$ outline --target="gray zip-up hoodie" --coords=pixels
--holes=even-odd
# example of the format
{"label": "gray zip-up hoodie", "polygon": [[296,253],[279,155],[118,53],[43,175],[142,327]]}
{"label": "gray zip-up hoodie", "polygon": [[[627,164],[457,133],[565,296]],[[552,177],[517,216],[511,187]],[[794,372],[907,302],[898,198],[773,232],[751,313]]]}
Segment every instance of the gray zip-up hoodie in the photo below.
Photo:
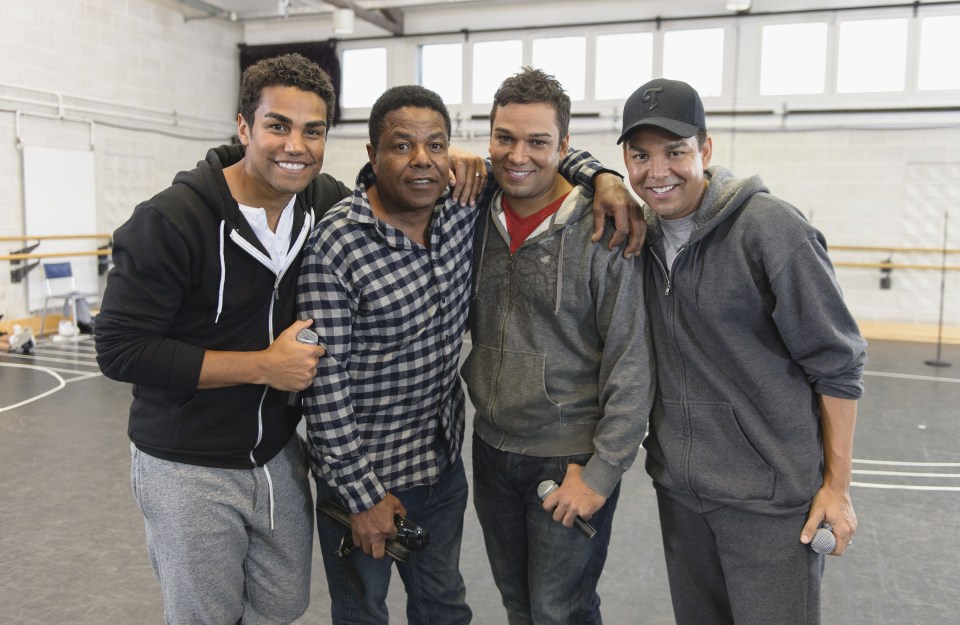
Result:
{"label": "gray zip-up hoodie", "polygon": [[500,450],[540,457],[593,454],[581,476],[586,484],[601,495],[609,496],[638,453],[652,400],[653,374],[649,334],[643,303],[642,259],[623,259],[621,249],[607,250],[608,238],[592,244],[592,194],[583,187],[576,187],[549,221],[544,232],[529,237],[513,255],[509,249],[509,237],[501,222],[502,196],[494,197],[490,214],[482,216],[475,246],[475,283],[470,319],[473,347],[462,371],[475,409],[474,430],[483,441]]}
{"label": "gray zip-up hoodie", "polygon": [[646,298],[657,359],[658,389],[650,424],[646,466],[658,489],[695,509],[708,510],[723,505],[765,514],[788,515],[804,513],[822,481],[822,451],[817,394],[853,399],[861,397],[866,344],[845,304],[821,235],[795,208],[771,195],[758,177],[738,179],[721,167],[710,167],[706,173],[709,183],[698,211],[689,243],[680,250],[669,272],[666,267],[659,218],[648,210]]}

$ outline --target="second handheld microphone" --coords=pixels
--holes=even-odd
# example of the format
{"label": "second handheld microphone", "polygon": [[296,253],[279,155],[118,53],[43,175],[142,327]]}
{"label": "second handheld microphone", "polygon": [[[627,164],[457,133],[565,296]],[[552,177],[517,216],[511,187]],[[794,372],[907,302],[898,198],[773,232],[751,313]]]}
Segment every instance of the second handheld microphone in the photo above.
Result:
{"label": "second handheld microphone", "polygon": [[[543,501],[555,490],[559,488],[556,482],[552,480],[544,480],[538,485],[537,492],[539,499]],[[574,521],[574,525],[587,539],[591,539],[596,533],[596,529],[585,520],[578,515]]]}
{"label": "second handheld microphone", "polygon": [[836,539],[832,531],[831,525],[824,521],[817,530],[813,538],[808,546],[815,552],[821,554],[828,554],[834,551],[836,547]]}
{"label": "second handheld microphone", "polygon": [[306,344],[319,345],[320,343],[318,334],[310,328],[303,328],[297,333],[296,338],[297,342]]}

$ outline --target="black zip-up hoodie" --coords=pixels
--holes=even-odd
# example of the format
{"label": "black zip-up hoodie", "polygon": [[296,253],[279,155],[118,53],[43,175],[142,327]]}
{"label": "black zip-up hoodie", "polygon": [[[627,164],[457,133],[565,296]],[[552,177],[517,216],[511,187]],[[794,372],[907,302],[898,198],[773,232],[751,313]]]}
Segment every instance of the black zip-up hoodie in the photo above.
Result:
{"label": "black zip-up hoodie", "polygon": [[113,262],[97,321],[96,338],[99,365],[105,376],[133,384],[133,400],[130,411],[129,436],[141,451],[163,459],[197,465],[230,468],[248,468],[265,464],[285,446],[301,418],[299,404],[291,401],[290,393],[250,384],[198,391],[197,387],[205,350],[262,351],[295,320],[295,295],[303,245],[316,218],[349,193],[349,188],[323,173],[296,197],[290,250],[298,250],[278,276],[271,267],[269,257],[230,193],[222,169],[243,159],[243,146],[222,146],[211,150],[194,170],[178,173],[170,187],[135,208],[133,216],[114,233]]}

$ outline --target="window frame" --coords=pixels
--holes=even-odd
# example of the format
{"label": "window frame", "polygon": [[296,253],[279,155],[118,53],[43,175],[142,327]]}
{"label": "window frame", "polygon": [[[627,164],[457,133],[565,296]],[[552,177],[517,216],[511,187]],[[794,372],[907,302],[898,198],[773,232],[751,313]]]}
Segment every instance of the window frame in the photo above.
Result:
{"label": "window frame", "polygon": [[[516,40],[521,42],[521,66],[531,65],[533,39],[575,36],[584,36],[586,44],[584,99],[573,103],[574,122],[571,127],[576,129],[578,119],[599,118],[590,128],[611,129],[617,124],[624,100],[596,98],[596,76],[597,40],[599,36],[650,32],[653,39],[652,76],[663,76],[664,37],[667,32],[721,27],[724,32],[724,54],[720,96],[702,98],[712,125],[720,123],[730,127],[787,125],[795,120],[790,113],[816,113],[843,114],[845,119],[867,120],[874,110],[893,115],[934,109],[952,120],[960,114],[960,89],[924,90],[918,89],[921,22],[926,17],[960,16],[958,6],[921,5],[916,8],[899,5],[848,10],[755,15],[745,14],[687,19],[640,20],[627,23],[589,25],[585,27],[558,26],[554,28],[510,29],[420,35],[395,38],[376,38],[338,42],[339,54],[349,49],[379,47],[387,48],[387,85],[420,84],[419,54],[421,45],[456,43],[462,45],[462,103],[448,106],[456,127],[471,136],[488,132],[489,103],[475,103],[473,95],[473,68],[475,44],[491,41]],[[837,93],[840,24],[848,20],[890,19],[906,17],[908,23],[904,90],[897,92],[857,93]],[[760,58],[763,26],[795,23],[825,23],[827,28],[825,87],[823,94],[760,95]],[[356,121],[365,120],[369,115],[369,107],[344,108],[343,119]]]}

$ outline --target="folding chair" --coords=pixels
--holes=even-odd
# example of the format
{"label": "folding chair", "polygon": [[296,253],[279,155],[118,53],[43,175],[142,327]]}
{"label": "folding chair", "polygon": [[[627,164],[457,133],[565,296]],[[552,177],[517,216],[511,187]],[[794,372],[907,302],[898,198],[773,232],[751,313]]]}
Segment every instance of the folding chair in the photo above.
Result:
{"label": "folding chair", "polygon": [[84,292],[78,292],[70,261],[44,264],[45,286],[46,296],[44,301],[40,328],[41,333],[45,333],[45,321],[51,300],[62,300],[61,306],[69,306],[71,313],[71,319],[75,328],[77,324],[77,300],[91,297],[100,298],[100,293]]}

